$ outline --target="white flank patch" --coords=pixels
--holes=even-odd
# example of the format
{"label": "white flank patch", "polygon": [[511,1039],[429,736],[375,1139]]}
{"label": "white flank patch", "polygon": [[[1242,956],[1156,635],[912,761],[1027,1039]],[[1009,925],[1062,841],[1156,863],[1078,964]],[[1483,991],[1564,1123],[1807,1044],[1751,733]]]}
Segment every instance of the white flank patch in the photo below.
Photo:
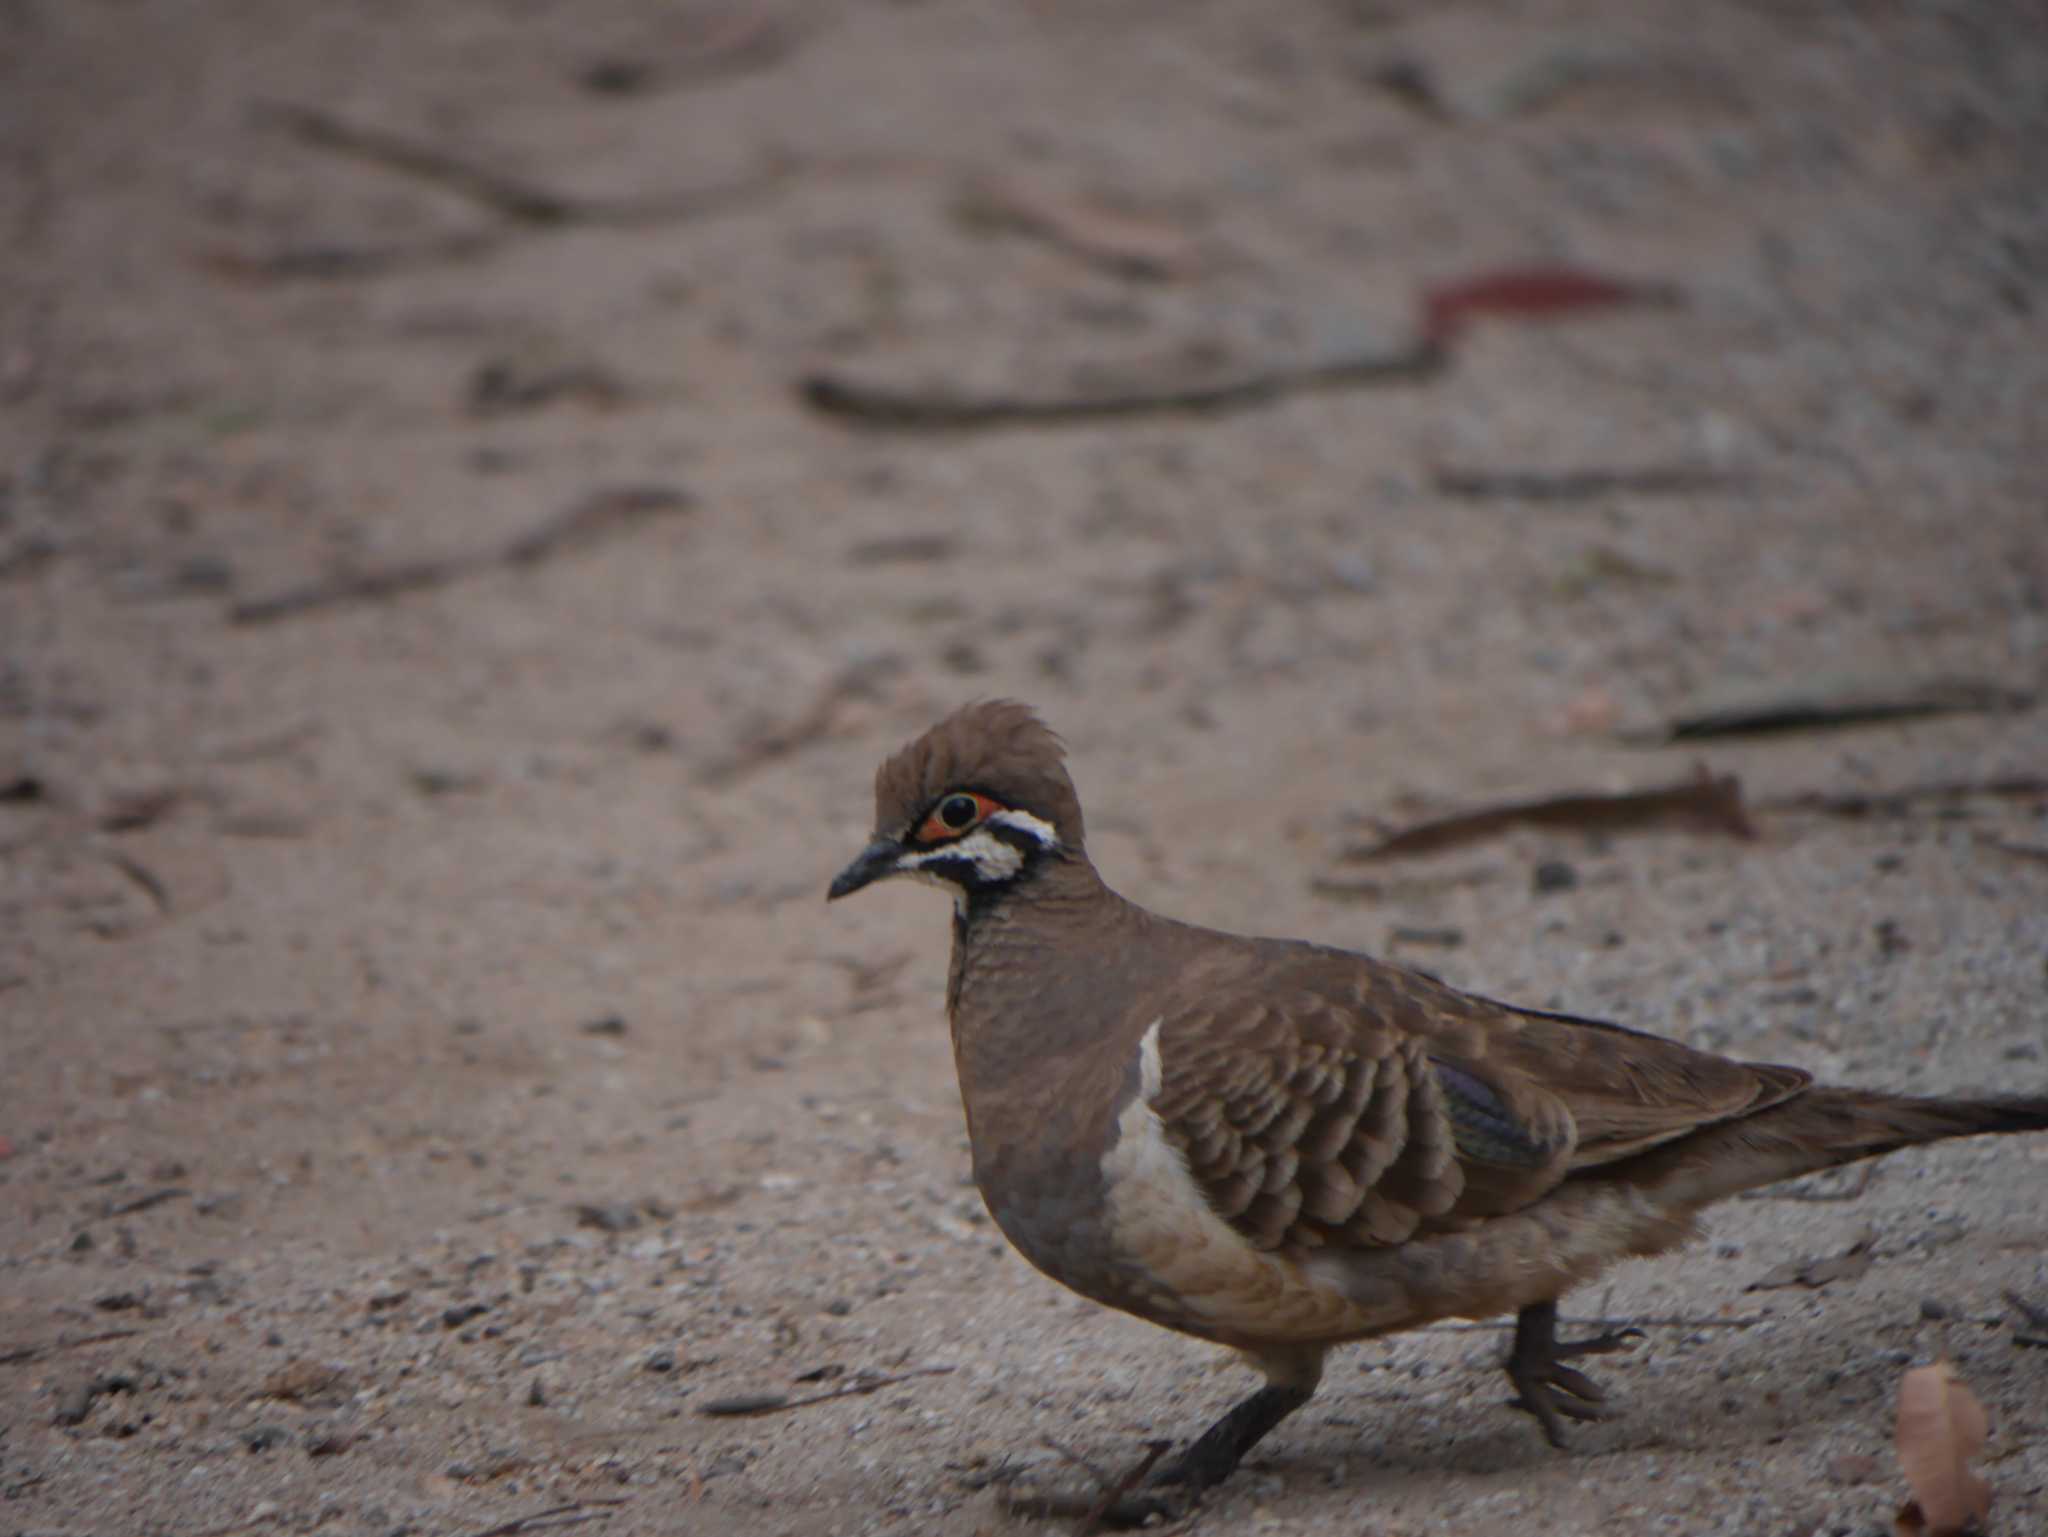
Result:
{"label": "white flank patch", "polygon": [[1133,1262],[1158,1287],[1165,1310],[1179,1312],[1201,1331],[1275,1342],[1327,1340],[1366,1330],[1369,1319],[1326,1277],[1310,1274],[1282,1255],[1258,1252],[1209,1205],[1152,1103],[1163,1082],[1160,1036],[1162,1021],[1155,1021],[1141,1040],[1138,1059],[1140,1088],[1118,1116],[1118,1139],[1101,1164],[1113,1239],[1123,1259]]}
{"label": "white flank patch", "polygon": [[[1151,1109],[1150,1102],[1157,1094],[1163,1082],[1163,1072],[1159,1041],[1163,1018],[1154,1021],[1141,1040],[1140,1051],[1141,1082],[1138,1098],[1149,1113]],[[1158,1119],[1155,1112],[1151,1117],[1156,1124]]]}

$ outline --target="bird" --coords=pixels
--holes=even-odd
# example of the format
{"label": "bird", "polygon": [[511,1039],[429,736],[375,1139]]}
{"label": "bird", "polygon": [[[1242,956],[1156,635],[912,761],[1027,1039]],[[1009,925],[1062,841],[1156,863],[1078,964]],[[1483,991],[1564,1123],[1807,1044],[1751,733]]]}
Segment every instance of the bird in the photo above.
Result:
{"label": "bird", "polygon": [[1495,1001],[1365,954],[1295,939],[1246,937],[1160,916],[1112,891],[1092,864],[1062,740],[1024,703],[991,699],[959,708],[879,765],[871,840],[829,884],[828,901],[901,876],[945,889],[954,903],[946,1007],[977,1187],[998,1229],[1029,1264],[1084,1298],[1242,1353],[1265,1382],[1098,1516],[1125,1526],[1183,1514],[1317,1390],[1329,1349],[1448,1318],[1516,1317],[1506,1365],[1515,1399],[1560,1448],[1564,1423],[1612,1417],[1604,1391],[1571,1361],[1627,1347],[1631,1330],[1566,1343],[1557,1337],[1559,1298],[1626,1258],[1667,1252],[1696,1236],[1701,1209],[1745,1190],[1942,1138],[2048,1130],[2048,1094],[1930,1099],[1817,1083],[1801,1068],[1736,1060],[1618,1024]]}

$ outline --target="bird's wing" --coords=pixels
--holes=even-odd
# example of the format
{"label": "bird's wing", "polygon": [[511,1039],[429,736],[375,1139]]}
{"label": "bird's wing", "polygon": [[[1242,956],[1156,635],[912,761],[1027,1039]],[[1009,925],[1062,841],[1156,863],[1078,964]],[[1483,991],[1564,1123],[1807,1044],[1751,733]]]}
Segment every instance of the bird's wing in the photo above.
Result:
{"label": "bird's wing", "polygon": [[1269,954],[1256,987],[1234,987],[1211,975],[1161,1017],[1159,1086],[1151,1104],[1214,1209],[1258,1247],[1385,1246],[1527,1206],[1570,1176],[1795,1094],[1807,1079],[1796,1070],[1739,1063],[1600,1022],[1521,1011],[1455,991],[1428,977],[1336,952],[1304,950],[1274,977]]}

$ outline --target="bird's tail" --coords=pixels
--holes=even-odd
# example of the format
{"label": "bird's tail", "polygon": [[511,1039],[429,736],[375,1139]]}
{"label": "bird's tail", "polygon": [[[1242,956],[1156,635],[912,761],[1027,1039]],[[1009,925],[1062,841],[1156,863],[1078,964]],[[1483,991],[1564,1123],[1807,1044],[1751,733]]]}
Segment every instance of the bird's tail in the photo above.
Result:
{"label": "bird's tail", "polygon": [[1924,1143],[1983,1134],[2048,1131],[2048,1094],[1981,1098],[1919,1098],[1848,1088],[1814,1088],[1750,1116],[1712,1126],[1604,1172],[1619,1173],[1625,1168],[1632,1183],[1659,1191],[1673,1206],[1694,1209],[1745,1190]]}

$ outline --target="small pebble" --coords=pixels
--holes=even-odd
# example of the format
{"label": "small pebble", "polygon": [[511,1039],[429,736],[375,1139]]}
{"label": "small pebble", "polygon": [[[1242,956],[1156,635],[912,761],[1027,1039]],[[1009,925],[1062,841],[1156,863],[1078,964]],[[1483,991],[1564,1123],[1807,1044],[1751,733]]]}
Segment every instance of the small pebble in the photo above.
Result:
{"label": "small pebble", "polygon": [[579,1225],[613,1233],[629,1231],[640,1227],[642,1218],[639,1210],[630,1203],[601,1203],[587,1202],[578,1204],[574,1209]]}
{"label": "small pebble", "polygon": [[1535,866],[1532,877],[1532,888],[1535,894],[1548,894],[1572,889],[1580,885],[1580,877],[1575,867],[1564,860],[1546,860]]}

